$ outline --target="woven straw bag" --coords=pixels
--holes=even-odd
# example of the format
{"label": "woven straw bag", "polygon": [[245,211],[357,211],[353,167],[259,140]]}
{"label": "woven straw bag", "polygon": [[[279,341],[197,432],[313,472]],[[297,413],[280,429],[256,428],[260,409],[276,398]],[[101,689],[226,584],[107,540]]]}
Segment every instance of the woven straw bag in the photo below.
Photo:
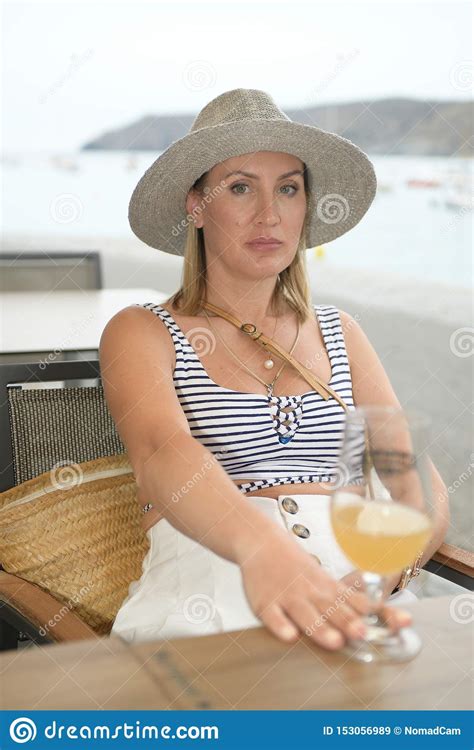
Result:
{"label": "woven straw bag", "polygon": [[136,498],[136,481],[126,453],[75,464],[63,464],[0,494],[0,562],[5,571],[40,586],[73,611],[100,635],[108,635],[121,604],[127,595],[130,583],[142,576],[142,563],[150,544],[142,525],[143,515]]}

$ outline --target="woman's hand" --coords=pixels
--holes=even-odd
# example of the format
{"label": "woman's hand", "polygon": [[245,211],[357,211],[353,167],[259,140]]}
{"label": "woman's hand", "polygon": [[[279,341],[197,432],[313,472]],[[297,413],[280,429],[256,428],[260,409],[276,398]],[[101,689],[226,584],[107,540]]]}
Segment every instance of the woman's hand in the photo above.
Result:
{"label": "woman's hand", "polygon": [[[294,641],[302,631],[320,645],[331,650],[342,648],[346,638],[364,637],[366,627],[359,616],[370,613],[372,606],[360,583],[348,586],[344,580],[338,581],[326,573],[312,556],[299,546],[297,542],[284,532],[275,531],[265,535],[261,543],[238,560],[248,601],[254,613],[273,634],[285,641]],[[409,621],[392,608],[385,606],[383,610],[391,621],[406,625]]]}
{"label": "woman's hand", "polygon": [[[412,620],[411,614],[405,610],[382,603],[379,614],[386,622],[389,628],[394,632],[400,628],[409,625]],[[365,591],[365,588],[361,570],[355,569],[341,578],[339,581],[349,587],[357,586],[358,590]],[[390,595],[402,576],[398,573],[384,578],[383,594],[382,601],[384,602]]]}

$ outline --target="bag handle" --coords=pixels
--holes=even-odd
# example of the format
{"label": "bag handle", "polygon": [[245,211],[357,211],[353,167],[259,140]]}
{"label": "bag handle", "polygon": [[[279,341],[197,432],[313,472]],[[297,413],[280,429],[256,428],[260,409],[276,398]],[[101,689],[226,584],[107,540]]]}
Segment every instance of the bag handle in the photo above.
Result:
{"label": "bag handle", "polygon": [[[326,383],[297,360],[288,352],[258,329],[253,323],[243,323],[230,313],[209,302],[202,302],[201,306],[230,322],[272,354],[280,357],[293,366],[311,386],[317,392],[327,401],[331,396],[349,413],[349,408],[343,399]],[[371,463],[367,427],[364,425],[364,434],[366,450],[363,463],[363,472],[368,483],[371,500],[375,497],[370,472]]]}

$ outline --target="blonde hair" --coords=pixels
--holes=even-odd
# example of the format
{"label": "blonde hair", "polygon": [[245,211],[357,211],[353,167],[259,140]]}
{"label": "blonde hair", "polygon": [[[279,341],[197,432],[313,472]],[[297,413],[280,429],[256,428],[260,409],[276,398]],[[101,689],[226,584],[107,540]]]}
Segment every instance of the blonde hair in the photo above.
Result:
{"label": "blonde hair", "polygon": [[[190,219],[188,227],[185,246],[183,271],[180,289],[167,300],[184,315],[197,315],[201,308],[202,301],[206,299],[206,261],[203,228],[197,228]],[[290,265],[279,273],[271,301],[276,309],[282,301],[286,301],[291,308],[296,312],[301,323],[313,315],[311,303],[311,292],[307,273],[305,252],[308,244],[307,240],[308,208],[304,220],[301,234],[296,253]],[[204,195],[204,184],[207,173],[205,173],[194,183],[193,187],[199,194]],[[304,173],[304,184],[308,207],[310,204],[310,193],[305,164]]]}

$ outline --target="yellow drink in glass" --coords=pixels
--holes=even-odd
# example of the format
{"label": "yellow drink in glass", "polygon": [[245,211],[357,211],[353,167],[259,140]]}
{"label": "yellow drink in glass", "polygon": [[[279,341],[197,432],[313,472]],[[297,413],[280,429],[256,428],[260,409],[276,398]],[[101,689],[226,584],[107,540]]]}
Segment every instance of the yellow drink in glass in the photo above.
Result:
{"label": "yellow drink in glass", "polygon": [[353,497],[346,502],[334,503],[331,511],[333,530],[339,545],[349,559],[360,569],[382,575],[389,575],[401,570],[412,562],[426,546],[429,540],[432,526],[427,516],[418,510],[394,501],[374,500],[362,502]]}

